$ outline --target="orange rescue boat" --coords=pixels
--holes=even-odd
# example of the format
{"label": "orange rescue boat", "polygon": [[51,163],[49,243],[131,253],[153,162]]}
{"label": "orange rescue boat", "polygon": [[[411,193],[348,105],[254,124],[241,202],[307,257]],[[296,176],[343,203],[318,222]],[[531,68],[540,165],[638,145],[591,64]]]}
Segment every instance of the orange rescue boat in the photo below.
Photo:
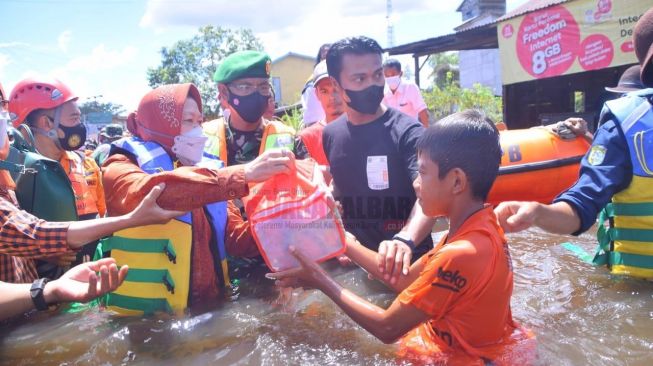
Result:
{"label": "orange rescue boat", "polygon": [[498,176],[488,196],[488,202],[494,205],[504,201],[535,201],[543,203],[551,203],[556,196],[569,187],[577,180],[580,162],[591,145],[581,137],[571,140],[565,140],[544,128],[525,129],[500,131],[500,141],[503,152]]}

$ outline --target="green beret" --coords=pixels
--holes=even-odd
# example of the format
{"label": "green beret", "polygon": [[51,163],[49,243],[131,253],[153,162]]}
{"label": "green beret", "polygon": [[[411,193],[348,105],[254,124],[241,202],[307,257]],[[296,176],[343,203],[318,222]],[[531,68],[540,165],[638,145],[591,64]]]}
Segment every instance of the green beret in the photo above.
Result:
{"label": "green beret", "polygon": [[257,51],[240,51],[232,54],[225,58],[219,66],[213,76],[214,81],[221,83],[228,83],[238,79],[247,78],[270,78],[271,61],[269,56],[265,53]]}

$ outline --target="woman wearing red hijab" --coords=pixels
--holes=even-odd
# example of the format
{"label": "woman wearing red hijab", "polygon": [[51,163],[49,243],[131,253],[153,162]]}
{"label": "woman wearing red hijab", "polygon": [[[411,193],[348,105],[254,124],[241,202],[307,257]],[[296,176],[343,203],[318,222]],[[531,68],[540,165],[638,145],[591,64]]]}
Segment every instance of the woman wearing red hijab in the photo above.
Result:
{"label": "woman wearing red hijab", "polygon": [[245,244],[225,239],[226,223],[238,210],[227,206],[225,201],[248,195],[248,183],[260,182],[276,174],[290,172],[294,167],[294,157],[291,152],[281,150],[267,152],[248,164],[224,167],[223,162],[202,156],[206,139],[202,134],[202,104],[198,89],[193,84],[175,84],[159,87],[146,94],[141,101],[137,112],[128,116],[127,127],[133,136],[113,142],[109,158],[103,165],[103,178],[109,215],[119,215],[134,208],[151,188],[161,182],[167,185],[157,202],[164,208],[190,212],[164,225],[156,225],[121,231],[103,242],[103,252],[110,252],[120,265],[128,264],[132,270],[121,288],[107,296],[107,305],[117,311],[128,314],[152,313],[158,311],[177,312],[191,305],[218,299],[229,281],[225,255],[250,256],[258,254],[253,241],[243,240]]}

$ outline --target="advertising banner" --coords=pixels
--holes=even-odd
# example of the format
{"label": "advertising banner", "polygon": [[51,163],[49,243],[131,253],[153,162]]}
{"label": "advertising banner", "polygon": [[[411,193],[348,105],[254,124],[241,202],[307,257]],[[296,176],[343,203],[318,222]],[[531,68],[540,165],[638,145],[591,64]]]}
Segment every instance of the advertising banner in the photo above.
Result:
{"label": "advertising banner", "polygon": [[637,62],[632,41],[632,35],[635,24],[644,12],[653,6],[653,0],[575,0],[536,11],[499,23],[497,28],[502,70],[503,85],[617,66]]}

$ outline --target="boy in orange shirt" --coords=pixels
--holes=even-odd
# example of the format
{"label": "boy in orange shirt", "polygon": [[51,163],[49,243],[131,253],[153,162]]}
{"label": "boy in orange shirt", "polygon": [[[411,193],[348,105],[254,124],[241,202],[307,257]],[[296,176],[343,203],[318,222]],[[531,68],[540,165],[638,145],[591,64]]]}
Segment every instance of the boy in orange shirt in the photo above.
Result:
{"label": "boy in orange shirt", "polygon": [[[291,254],[298,258],[302,268],[267,275],[287,284],[295,278],[324,292],[357,323],[385,343],[392,343],[401,338],[400,355],[417,361],[428,362],[460,362],[467,364],[507,361],[507,343],[514,343],[516,326],[512,319],[510,303],[513,287],[512,265],[506,240],[491,207],[484,203],[497,174],[501,156],[498,131],[492,122],[479,112],[470,110],[454,114],[436,123],[427,129],[418,142],[419,175],[413,184],[424,213],[429,216],[448,216],[451,229],[437,246],[414,263],[396,283],[385,283],[400,294],[388,309],[384,310],[343,288],[315,263],[311,261],[298,249],[291,247]],[[383,274],[379,271],[377,253],[366,248],[353,239],[348,240],[346,255],[376,278],[383,278]]]}

